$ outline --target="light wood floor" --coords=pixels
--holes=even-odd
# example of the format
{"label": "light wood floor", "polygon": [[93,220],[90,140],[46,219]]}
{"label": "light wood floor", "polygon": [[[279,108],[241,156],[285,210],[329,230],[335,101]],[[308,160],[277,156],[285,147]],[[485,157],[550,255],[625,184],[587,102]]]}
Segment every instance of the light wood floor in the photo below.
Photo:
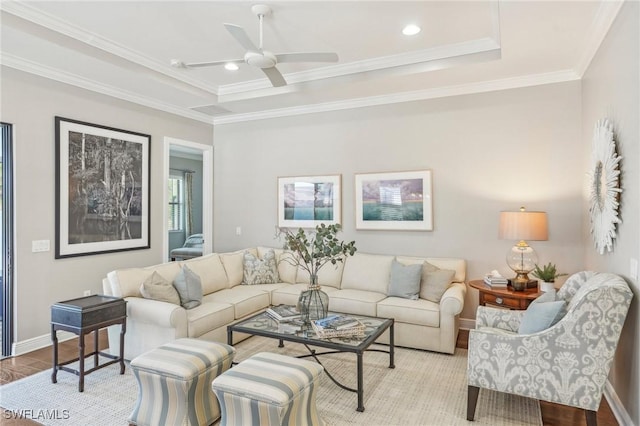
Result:
{"label": "light wood floor", "polygon": [[[51,368],[52,360],[52,350],[48,347],[16,357],[0,360],[0,384],[5,384]],[[582,426],[587,424],[582,410],[550,403],[541,402],[543,422],[545,426]],[[606,400],[603,398],[597,417],[599,426],[619,426]],[[59,344],[59,359],[64,360],[77,358],[77,340],[73,339]],[[15,426],[37,425],[37,423],[27,420],[8,420],[3,414],[0,418],[0,425]],[[468,344],[468,330],[461,330],[458,337],[457,346],[466,349]],[[106,332],[101,332],[99,343],[101,350],[108,347]],[[86,340],[86,348],[94,347],[92,341]],[[58,374],[70,374],[62,372]]]}

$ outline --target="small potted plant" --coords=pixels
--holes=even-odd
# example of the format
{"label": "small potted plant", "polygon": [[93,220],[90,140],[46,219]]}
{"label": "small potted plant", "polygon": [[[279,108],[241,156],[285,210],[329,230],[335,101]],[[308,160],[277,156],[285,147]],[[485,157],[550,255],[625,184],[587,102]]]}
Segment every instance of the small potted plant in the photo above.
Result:
{"label": "small potted plant", "polygon": [[532,276],[533,275],[541,280],[540,286],[540,290],[545,292],[550,290],[555,289],[554,282],[557,277],[568,275],[564,273],[558,273],[557,270],[556,265],[551,263],[546,264],[541,267],[536,263],[535,268],[532,272]]}
{"label": "small potted plant", "polygon": [[289,256],[284,256],[280,259],[305,270],[310,274],[309,288],[301,293],[299,305],[303,320],[307,321],[326,317],[328,310],[328,295],[321,290],[317,280],[319,270],[328,263],[335,264],[343,261],[346,256],[352,256],[356,252],[355,241],[347,243],[338,240],[336,235],[341,229],[340,224],[327,225],[321,224],[316,226],[315,230],[305,230],[300,228],[296,231],[286,228],[279,228],[277,232],[285,237],[284,250],[290,250]]}

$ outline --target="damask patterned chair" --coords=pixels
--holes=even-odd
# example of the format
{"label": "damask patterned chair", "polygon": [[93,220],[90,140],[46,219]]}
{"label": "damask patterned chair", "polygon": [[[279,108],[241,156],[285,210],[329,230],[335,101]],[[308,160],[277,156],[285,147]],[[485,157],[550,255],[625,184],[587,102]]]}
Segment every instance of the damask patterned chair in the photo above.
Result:
{"label": "damask patterned chair", "polygon": [[467,420],[473,420],[480,388],[488,389],[537,399],[584,409],[588,426],[596,426],[596,412],[599,406],[612,361],[633,294],[624,280],[619,276],[609,273],[597,273],[584,271],[571,276],[557,293],[557,299],[566,301],[566,314],[556,323],[547,329],[530,334],[519,334],[518,330],[526,311],[508,311],[496,308],[479,306],[476,318],[476,329],[470,331],[468,351],[468,393]]}

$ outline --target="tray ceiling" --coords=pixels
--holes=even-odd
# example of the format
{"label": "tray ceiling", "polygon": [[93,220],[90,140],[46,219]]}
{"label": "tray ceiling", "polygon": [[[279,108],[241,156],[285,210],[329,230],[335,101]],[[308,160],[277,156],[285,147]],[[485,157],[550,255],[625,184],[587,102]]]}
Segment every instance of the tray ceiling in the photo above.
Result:
{"label": "tray ceiling", "polygon": [[[261,71],[243,63],[235,73],[220,67],[185,69],[171,67],[171,61],[200,62],[243,57],[244,51],[222,25],[227,22],[242,26],[258,45],[258,19],[251,11],[252,1],[107,1],[75,2],[1,1],[0,61],[3,65],[201,121],[221,124],[246,120],[398,102],[579,79],[620,8],[621,2],[599,1],[301,1],[266,2],[273,11],[264,21],[264,47],[273,52],[330,51],[338,53],[339,63],[277,64],[289,85],[274,89]],[[423,30],[411,38],[400,33],[403,27],[410,23],[418,24]]]}

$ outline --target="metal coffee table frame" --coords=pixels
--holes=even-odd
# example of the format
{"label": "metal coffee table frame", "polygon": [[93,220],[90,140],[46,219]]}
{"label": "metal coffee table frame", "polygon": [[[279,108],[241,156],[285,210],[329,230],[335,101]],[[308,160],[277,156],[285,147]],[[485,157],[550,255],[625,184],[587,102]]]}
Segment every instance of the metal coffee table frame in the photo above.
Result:
{"label": "metal coffee table frame", "polygon": [[[348,314],[358,319],[365,325],[365,336],[353,338],[339,338],[323,339],[316,337],[315,332],[309,328],[302,327],[294,333],[279,331],[280,323],[271,317],[266,312],[262,312],[227,327],[227,338],[229,346],[233,344],[233,332],[238,332],[271,338],[279,340],[279,347],[284,347],[284,341],[299,343],[305,346],[310,353],[298,356],[298,358],[313,357],[317,363],[324,366],[317,356],[338,353],[355,353],[357,358],[357,389],[350,388],[337,381],[325,368],[325,373],[334,383],[343,389],[357,393],[358,400],[357,411],[361,412],[365,410],[363,402],[364,389],[363,378],[363,354],[367,351],[389,353],[389,368],[394,369],[394,319],[380,318]],[[389,338],[388,351],[370,347],[388,328]],[[328,351],[319,352],[311,346],[329,349]]]}

